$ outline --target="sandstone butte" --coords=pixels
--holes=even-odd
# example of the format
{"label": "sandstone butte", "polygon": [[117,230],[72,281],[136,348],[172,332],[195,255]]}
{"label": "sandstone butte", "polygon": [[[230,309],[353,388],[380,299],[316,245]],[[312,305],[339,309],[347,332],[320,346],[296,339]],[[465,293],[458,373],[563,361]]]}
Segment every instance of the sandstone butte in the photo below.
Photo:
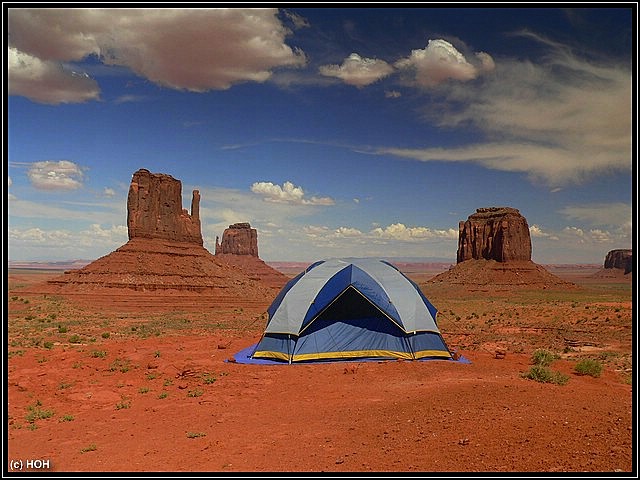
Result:
{"label": "sandstone butte", "polygon": [[633,253],[631,249],[616,249],[609,251],[605,258],[604,265],[604,269],[623,269],[625,274],[629,273],[633,271]]}
{"label": "sandstone butte", "polygon": [[255,256],[226,255],[216,256],[204,248],[199,213],[200,194],[198,190],[193,191],[190,213],[182,207],[182,183],[168,174],[150,172],[141,168],[133,174],[127,200],[127,220],[129,241],[121,247],[78,270],[72,270],[49,281],[48,285],[61,293],[96,293],[117,295],[131,291],[142,292],[198,292],[226,298],[245,298],[258,295],[274,296],[287,280],[286,276],[265,264],[257,255],[257,232],[255,238]]}
{"label": "sandstone butte", "polygon": [[237,223],[231,225],[223,232],[222,243],[219,243],[219,237],[216,237],[215,255],[223,254],[248,255],[258,258],[258,253],[257,230],[251,227],[249,223]]}
{"label": "sandstone butte", "polygon": [[603,267],[592,275],[593,278],[616,278],[621,280],[632,281],[633,279],[633,249],[615,249],[608,252],[603,263]]}
{"label": "sandstone butte", "polygon": [[531,260],[532,247],[528,223],[525,217],[521,215],[518,209],[506,207],[479,208],[465,221],[459,222],[459,231],[457,257],[457,264],[447,271],[433,277],[429,282],[433,284],[442,283],[504,288],[512,286],[567,287],[575,287],[575,285],[562,280]]}

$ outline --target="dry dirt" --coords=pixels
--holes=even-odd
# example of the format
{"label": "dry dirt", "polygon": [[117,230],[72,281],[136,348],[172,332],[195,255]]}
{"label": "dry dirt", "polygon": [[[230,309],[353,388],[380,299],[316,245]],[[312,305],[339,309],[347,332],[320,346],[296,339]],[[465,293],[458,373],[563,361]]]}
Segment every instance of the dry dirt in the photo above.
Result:
{"label": "dry dirt", "polygon": [[[439,311],[438,323],[447,344],[470,360],[470,364],[436,361],[357,362],[296,365],[246,365],[226,361],[235,353],[260,339],[271,297],[219,303],[215,298],[186,293],[123,292],[119,295],[103,295],[96,291],[80,295],[43,293],[40,283],[60,272],[8,271],[7,412],[8,459],[4,470],[41,466],[60,472],[635,472],[632,388],[632,284],[629,277],[594,278],[591,271],[566,269],[553,272],[578,285],[572,289],[463,290],[460,286],[427,283],[436,272],[408,271]],[[532,367],[532,353],[545,348],[561,356],[549,367],[568,376],[566,385],[539,382],[522,377]],[[605,365],[600,377],[576,374],[575,365],[586,357]],[[497,359],[496,350],[507,353]]]}

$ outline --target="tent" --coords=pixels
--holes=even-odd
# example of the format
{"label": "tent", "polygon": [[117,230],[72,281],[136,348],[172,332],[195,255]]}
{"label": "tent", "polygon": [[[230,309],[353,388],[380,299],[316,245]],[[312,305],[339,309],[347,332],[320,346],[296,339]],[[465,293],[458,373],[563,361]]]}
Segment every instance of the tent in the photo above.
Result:
{"label": "tent", "polygon": [[399,359],[412,360],[432,358],[454,359],[440,334],[436,320],[437,310],[422,293],[418,286],[388,262],[376,259],[345,258],[320,261],[311,265],[285,285],[268,309],[268,321],[263,335],[251,355],[251,359],[265,359],[291,363],[298,362],[368,359]]}

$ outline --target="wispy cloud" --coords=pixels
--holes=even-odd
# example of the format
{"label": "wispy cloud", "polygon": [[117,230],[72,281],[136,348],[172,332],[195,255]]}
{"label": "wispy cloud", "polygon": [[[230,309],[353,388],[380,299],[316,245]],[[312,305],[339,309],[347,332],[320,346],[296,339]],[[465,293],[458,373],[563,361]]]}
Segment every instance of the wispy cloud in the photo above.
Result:
{"label": "wispy cloud", "polygon": [[119,96],[114,100],[114,104],[133,103],[140,102],[146,100],[147,98],[146,96],[130,94],[127,94]]}
{"label": "wispy cloud", "polygon": [[631,206],[621,202],[616,203],[594,204],[568,206],[559,210],[560,213],[569,219],[586,223],[595,226],[619,226],[630,225],[632,220],[632,213]]}
{"label": "wispy cloud", "polygon": [[[597,62],[580,58],[567,47],[528,33],[527,38],[547,46],[550,53],[538,63],[504,58],[496,62],[495,74],[485,77],[482,81],[463,84],[451,84],[438,90],[440,96],[425,108],[425,119],[442,128],[475,128],[485,133],[487,141],[453,148],[405,148],[396,146],[380,148],[378,152],[422,161],[473,162],[490,169],[526,173],[534,181],[543,182],[553,187],[582,182],[594,175],[617,171],[631,171],[631,72],[628,64],[620,64],[608,59]],[[461,69],[461,79],[466,71],[462,61],[455,66]]]}
{"label": "wispy cloud", "polygon": [[[99,88],[93,79],[61,72],[61,62],[79,61],[90,55],[96,55],[106,65],[125,66],[138,75],[164,87],[195,92],[227,89],[239,82],[265,82],[277,67],[301,67],[307,62],[304,53],[288,46],[284,41],[291,31],[282,24],[277,9],[12,9],[8,17],[10,36],[10,93],[25,96],[35,101],[46,103],[81,102],[98,98]],[[289,15],[290,19],[300,28],[304,22],[301,17]]]}

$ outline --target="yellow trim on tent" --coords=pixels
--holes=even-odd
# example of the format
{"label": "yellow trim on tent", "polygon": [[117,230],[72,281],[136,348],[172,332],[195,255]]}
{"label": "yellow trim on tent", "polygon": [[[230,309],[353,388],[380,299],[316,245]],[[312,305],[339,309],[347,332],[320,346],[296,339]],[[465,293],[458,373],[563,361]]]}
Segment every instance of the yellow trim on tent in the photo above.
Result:
{"label": "yellow trim on tent", "polygon": [[257,351],[251,356],[255,358],[269,358],[286,361],[302,361],[328,359],[347,358],[380,357],[388,357],[408,360],[417,359],[428,357],[434,357],[451,358],[451,354],[447,351],[435,350],[426,350],[418,352],[414,356],[409,352],[402,352],[386,350],[359,350],[355,351],[328,352],[303,354],[294,354],[292,359],[288,354],[283,352],[269,351]]}
{"label": "yellow trim on tent", "polygon": [[270,358],[280,360],[289,361],[289,355],[283,352],[267,351],[255,351],[251,358]]}
{"label": "yellow trim on tent", "polygon": [[[351,358],[376,357],[389,357],[401,359],[412,360],[414,356],[409,352],[403,352],[387,350],[359,350],[355,351],[324,352],[304,354],[294,354],[291,361],[302,361],[328,359]],[[251,355],[255,358],[270,358],[289,361],[289,355],[283,352],[267,351],[258,351]]]}
{"label": "yellow trim on tent", "polygon": [[419,351],[415,353],[415,358],[418,359],[428,357],[438,357],[451,358],[451,354],[447,351],[435,350],[422,350],[424,351]]}

